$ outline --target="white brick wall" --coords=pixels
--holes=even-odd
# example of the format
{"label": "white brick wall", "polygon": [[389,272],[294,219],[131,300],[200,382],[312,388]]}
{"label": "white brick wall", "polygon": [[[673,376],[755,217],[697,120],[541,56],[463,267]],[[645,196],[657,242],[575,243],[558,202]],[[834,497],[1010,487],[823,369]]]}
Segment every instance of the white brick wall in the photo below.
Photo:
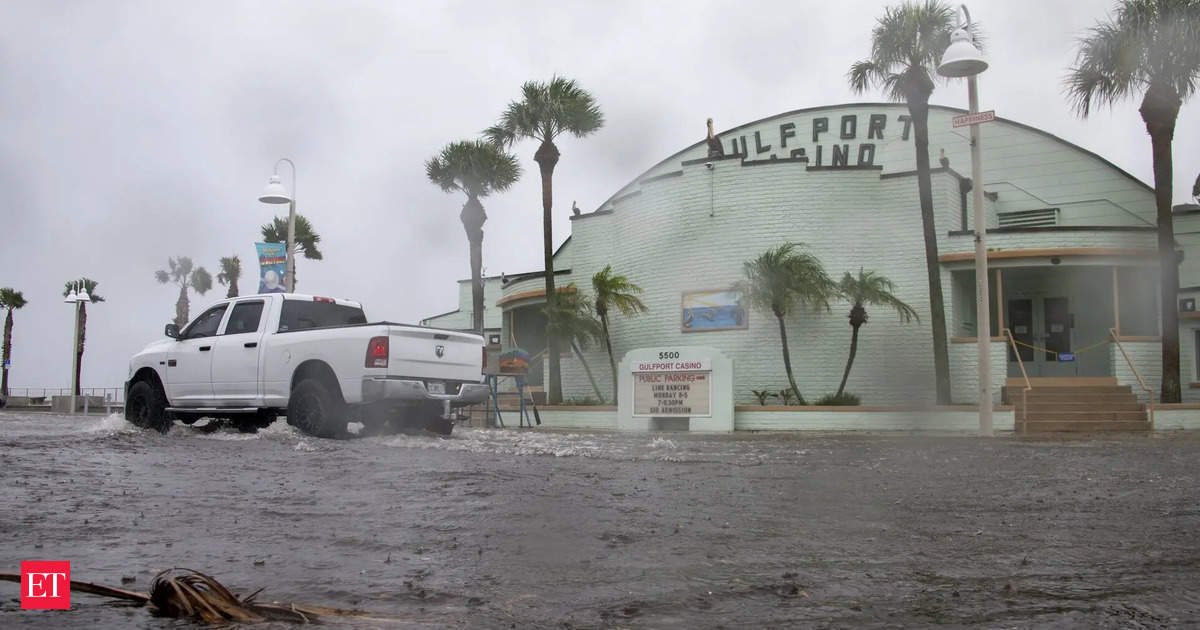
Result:
{"label": "white brick wall", "polygon": [[[978,387],[978,351],[976,343],[950,343],[950,359],[952,390],[955,403],[972,404],[977,402],[975,393]],[[1001,388],[1007,381],[1007,343],[993,340],[990,344],[989,362],[991,367],[990,378],[992,382],[994,404],[1001,404]]]}
{"label": "white brick wall", "polygon": [[[612,212],[573,219],[571,244],[558,257],[556,267],[571,267],[576,285],[590,293],[590,276],[608,264],[644,288],[650,312],[632,319],[614,314],[611,327],[617,360],[633,347],[673,345],[713,345],[734,359],[736,400],[742,405],[755,402],[750,389],[781,389],[786,383],[776,321],[769,313],[751,311],[748,330],[682,334],[680,330],[680,299],[683,291],[724,288],[741,278],[743,262],[787,241],[805,242],[834,279],[861,266],[886,275],[896,283],[898,295],[918,312],[921,321],[902,325],[894,313],[870,308],[871,321],[861,329],[858,354],[847,388],[869,404],[926,403],[934,397],[929,305],[916,177],[881,178],[881,174],[902,173],[915,169],[913,139],[902,140],[897,116],[908,113],[901,104],[867,104],[786,114],[721,134],[727,149],[734,138],[745,136],[753,154],[755,130],[780,158],[796,147],[806,147],[812,159],[811,119],[828,115],[832,129],[822,137],[825,164],[830,165],[832,144],[856,145],[866,141],[868,115],[887,114],[885,140],[877,140],[876,161],[884,170],[808,170],[802,162],[744,165],[733,159],[683,166],[682,161],[706,157],[703,143],[669,158],[617,192],[599,209]],[[1151,191],[1099,159],[1047,135],[1004,121],[984,125],[985,188],[1000,195],[990,211],[1059,206],[1072,224],[1141,225],[1155,214]],[[797,383],[810,401],[837,389],[849,346],[848,303],[834,303],[830,312],[791,314],[786,322]],[[1153,233],[1073,232],[993,234],[988,246],[996,249],[1058,247],[1154,247]],[[940,254],[973,251],[972,238],[947,236],[963,227],[959,180],[946,172],[933,175],[935,214]],[[930,112],[930,158],[936,168],[941,148],[956,171],[969,176],[969,149],[964,130],[951,130],[950,117],[961,112],[935,106]],[[950,344],[956,402],[974,396],[974,346]],[[567,398],[595,397],[576,359],[563,360],[564,393]],[[593,347],[586,356],[606,396],[611,390],[611,374],[603,347]],[[858,139],[838,140],[837,125],[842,114],[859,115]],[[999,385],[1005,372],[1003,345],[993,352],[993,373]],[[505,295],[542,288],[539,278],[508,285]],[[795,135],[786,148],[779,145],[781,123],[795,123]],[[950,269],[943,265],[941,275],[948,312],[951,304]],[[951,326],[961,314],[947,312]],[[679,174],[645,182],[656,175]]]}
{"label": "white brick wall", "polygon": [[[1147,386],[1153,390],[1157,400],[1161,395],[1161,342],[1138,342],[1122,341],[1121,345]],[[1109,345],[1112,373],[1121,385],[1130,385],[1133,392],[1141,402],[1146,402],[1147,396],[1140,386],[1138,381],[1125,358],[1115,343]]]}

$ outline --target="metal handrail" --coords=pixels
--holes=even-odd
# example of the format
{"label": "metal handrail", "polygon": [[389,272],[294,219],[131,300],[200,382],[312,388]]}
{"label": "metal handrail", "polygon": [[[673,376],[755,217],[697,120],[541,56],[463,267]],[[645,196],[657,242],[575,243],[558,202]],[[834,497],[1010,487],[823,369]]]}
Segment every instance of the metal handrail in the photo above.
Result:
{"label": "metal handrail", "polygon": [[1027,392],[1032,390],[1032,385],[1021,357],[1011,330],[1007,328],[1003,328],[1001,332],[1008,337],[1009,342],[1018,363],[1023,378],[1025,382],[1025,387],[1022,391],[1021,420],[1022,430],[1027,421]]}
{"label": "metal handrail", "polygon": [[1147,387],[1142,377],[1131,360],[1120,341],[1118,333],[1115,328],[1110,328],[1109,331],[1114,342],[1120,351],[1134,375],[1143,391],[1147,392],[1148,398],[1149,420],[1151,431],[1154,427],[1154,392],[1151,388]]}

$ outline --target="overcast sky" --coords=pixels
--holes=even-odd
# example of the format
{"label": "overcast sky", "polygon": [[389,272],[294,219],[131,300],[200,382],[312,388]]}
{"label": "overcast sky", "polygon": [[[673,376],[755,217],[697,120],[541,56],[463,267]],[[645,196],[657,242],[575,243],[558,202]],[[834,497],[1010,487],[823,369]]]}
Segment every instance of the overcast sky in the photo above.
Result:
{"label": "overcast sky", "polygon": [[[704,2],[332,2],[74,2],[2,0],[0,8],[0,283],[21,290],[30,304],[16,314],[11,387],[69,385],[73,310],[60,298],[63,282],[84,275],[96,280],[106,302],[90,307],[83,386],[121,386],[129,358],[172,320],[178,289],[157,284],[153,275],[172,256],[189,256],[216,274],[218,257],[238,254],[244,264],[243,293],[255,291],[258,228],[281,208],[256,201],[277,158],[290,157],[298,166],[298,208],[321,234],[325,261],[298,260],[298,291],[360,299],[371,318],[410,322],[456,308],[456,279],[469,276],[467,243],[458,216],[463,196],[443,193],[426,180],[422,163],[449,141],[476,137],[530,79],[570,76],[595,95],[606,116],[606,126],[588,139],[563,139],[555,181],[555,243],[569,236],[572,200],[587,213],[650,165],[703,138],[707,116],[720,130],[796,108],[883,99],[879,92],[856,96],[846,87],[845,70],[869,51],[869,32],[886,1]],[[971,5],[987,35],[992,67],[981,78],[981,109],[1037,127],[1096,152],[1147,183],[1152,182],[1150,146],[1134,100],[1079,121],[1062,98],[1062,78],[1072,61],[1076,39],[1112,6],[1111,0],[1014,0]],[[541,268],[540,190],[532,143],[515,147],[526,174],[510,192],[486,200],[484,263],[488,275]],[[1175,203],[1186,203],[1200,166],[1200,98],[1182,109],[1175,137]],[[942,85],[931,102],[966,108],[965,86]],[[220,285],[193,300],[191,314],[225,295]]]}

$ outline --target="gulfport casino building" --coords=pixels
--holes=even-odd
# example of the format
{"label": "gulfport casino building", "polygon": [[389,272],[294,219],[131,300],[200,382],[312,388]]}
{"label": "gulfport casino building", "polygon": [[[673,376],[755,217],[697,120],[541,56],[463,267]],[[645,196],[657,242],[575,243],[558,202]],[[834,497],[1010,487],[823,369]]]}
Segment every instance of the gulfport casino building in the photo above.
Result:
{"label": "gulfport casino building", "polygon": [[[710,157],[710,143],[702,140],[655,164],[590,212],[571,216],[571,234],[555,254],[556,285],[590,292],[591,276],[608,265],[643,288],[649,312],[635,317],[612,315],[611,334],[616,358],[637,347],[714,346],[734,361],[734,398],[740,405],[757,404],[751,390],[787,387],[774,315],[742,306],[730,288],[742,277],[743,262],[787,241],[803,243],[836,281],[847,271],[873,270],[895,281],[897,296],[916,310],[920,320],[903,324],[894,311],[868,306],[870,320],[860,331],[858,353],[846,387],[868,405],[930,404],[935,396],[928,289],[912,130],[906,106],[892,103],[852,103],[792,111],[735,127],[716,135],[725,155]],[[1111,377],[1138,390],[1132,368],[1112,339],[1114,329],[1134,367],[1152,389],[1159,390],[1160,364],[1155,202],[1152,188],[1098,155],[1044,131],[999,118],[982,126],[992,332],[1010,329],[1018,352],[1005,337],[992,337],[991,362],[997,402],[1008,377],[1020,376],[1017,352],[1030,377]],[[954,129],[951,118],[963,110],[930,106],[929,129],[933,197],[954,402],[974,402],[977,372],[975,280],[968,128]],[[848,303],[834,301],[831,312],[795,312],[786,321],[797,385],[810,401],[836,391],[849,350]],[[504,347],[520,347],[536,356],[545,351],[542,272],[486,277],[485,327],[500,335]],[[1200,206],[1176,206],[1175,229],[1181,256],[1181,376],[1185,400],[1200,400],[1198,354],[1200,323],[1193,303],[1200,291]],[[577,358],[562,354],[564,399],[595,397]],[[467,329],[472,321],[470,281],[463,280],[458,310],[423,320],[425,325]],[[593,346],[584,353],[603,392],[611,392],[611,375],[603,348]],[[536,360],[528,380],[535,388],[543,382],[543,362]]]}

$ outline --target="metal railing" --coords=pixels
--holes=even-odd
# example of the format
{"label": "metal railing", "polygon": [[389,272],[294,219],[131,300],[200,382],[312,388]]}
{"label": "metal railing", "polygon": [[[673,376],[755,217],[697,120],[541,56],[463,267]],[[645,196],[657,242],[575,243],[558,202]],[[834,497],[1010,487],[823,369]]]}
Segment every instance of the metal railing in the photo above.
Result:
{"label": "metal railing", "polygon": [[1148,405],[1150,429],[1153,430],[1154,426],[1154,391],[1145,384],[1144,380],[1135,366],[1121,343],[1117,330],[1110,327],[1109,331],[1115,344],[1120,351],[1143,391],[1147,392],[1148,398]]}
{"label": "metal railing", "polygon": [[[57,388],[53,387],[9,387],[8,398],[27,398],[33,400],[41,400],[38,404],[50,405],[50,399],[54,396],[69,396],[72,388],[66,387]],[[80,387],[80,396],[94,396],[101,397],[107,402],[113,404],[124,404],[124,388],[120,387],[92,388]]]}
{"label": "metal railing", "polygon": [[1027,393],[1032,390],[1032,385],[1020,354],[1017,348],[1016,342],[1010,329],[1002,328],[1002,335],[1007,336],[1014,355],[1016,358],[1023,378],[1025,382],[1025,387],[1022,391],[1021,420],[1020,424],[1022,430],[1026,429],[1025,425],[1027,421]]}

